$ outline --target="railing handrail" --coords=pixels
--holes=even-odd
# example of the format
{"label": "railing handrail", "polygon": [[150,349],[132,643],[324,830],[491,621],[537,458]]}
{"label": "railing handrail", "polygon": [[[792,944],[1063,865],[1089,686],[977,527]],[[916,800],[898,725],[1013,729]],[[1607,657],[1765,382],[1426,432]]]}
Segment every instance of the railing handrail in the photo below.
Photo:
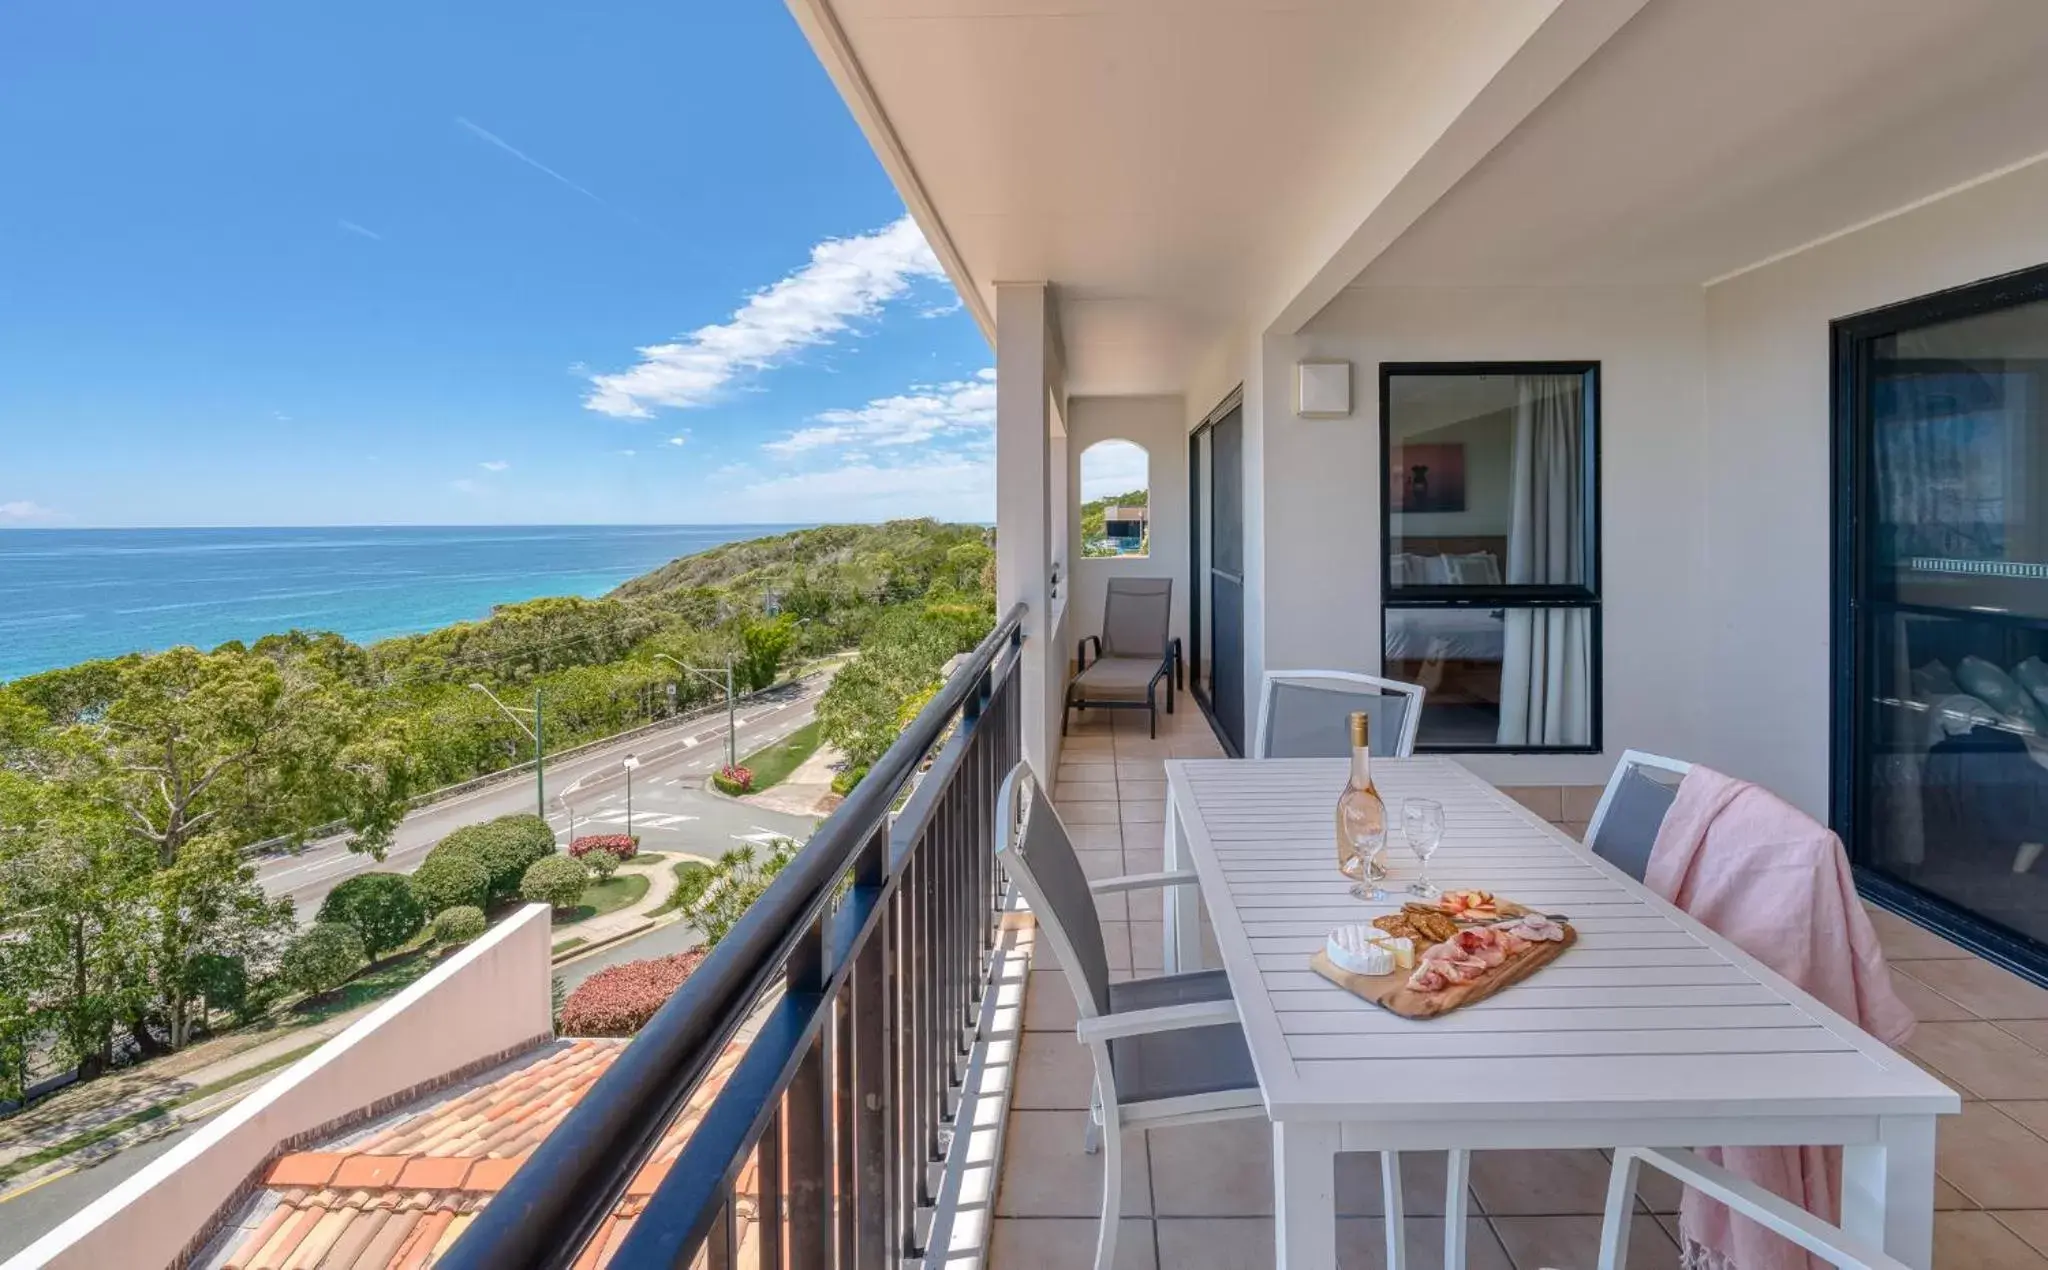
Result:
{"label": "railing handrail", "polygon": [[514,1270],[569,1265],[608,1214],[756,1002],[773,983],[878,828],[887,822],[892,804],[958,713],[979,693],[999,655],[1018,640],[1026,608],[1021,602],[1004,615],[788,865],[519,1170],[439,1263],[446,1270]]}

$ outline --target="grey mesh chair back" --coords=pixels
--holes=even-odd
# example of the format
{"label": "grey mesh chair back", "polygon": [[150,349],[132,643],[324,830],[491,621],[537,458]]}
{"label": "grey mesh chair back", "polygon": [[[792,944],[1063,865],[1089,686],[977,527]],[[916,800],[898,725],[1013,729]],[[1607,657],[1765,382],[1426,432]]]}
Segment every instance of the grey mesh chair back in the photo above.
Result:
{"label": "grey mesh chair back", "polygon": [[1618,764],[1587,827],[1585,842],[1594,853],[1639,881],[1643,879],[1661,824],[1675,799],[1678,783],[1691,767],[1690,763],[1632,750],[1626,752]]}
{"label": "grey mesh chair back", "polygon": [[1361,710],[1368,715],[1372,749],[1375,755],[1405,757],[1412,753],[1425,691],[1420,685],[1349,672],[1323,671],[1268,671],[1251,755],[1256,758],[1347,757],[1350,752],[1348,715]]}
{"label": "grey mesh chair back", "polygon": [[1026,765],[1019,763],[1002,785],[997,804],[997,859],[1031,907],[1072,986],[1081,1015],[1102,1015],[1110,1011],[1109,972],[1105,944],[1090,885],[1063,825]]}
{"label": "grey mesh chair back", "polygon": [[1108,579],[1100,650],[1104,656],[1156,658],[1164,656],[1168,647],[1172,578],[1123,577]]}

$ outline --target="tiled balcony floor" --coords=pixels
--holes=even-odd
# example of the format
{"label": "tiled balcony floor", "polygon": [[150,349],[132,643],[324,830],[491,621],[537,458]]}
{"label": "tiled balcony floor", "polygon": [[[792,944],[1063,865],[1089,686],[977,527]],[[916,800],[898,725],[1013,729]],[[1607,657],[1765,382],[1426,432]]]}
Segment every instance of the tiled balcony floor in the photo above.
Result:
{"label": "tiled balcony floor", "polygon": [[[1963,1093],[1964,1111],[1940,1125],[1936,1270],[2048,1270],[2048,993],[1888,913],[1874,913],[1901,994],[1922,1022],[1907,1052]],[[1092,1072],[1074,1036],[1072,994],[1042,946],[1034,957],[989,1254],[994,1270],[1060,1270],[1091,1265],[1100,1193],[1100,1159],[1081,1152]],[[1133,1270],[1243,1270],[1272,1264],[1270,1140],[1263,1122],[1243,1121],[1155,1131],[1129,1137],[1118,1265]],[[1205,721],[1186,697],[1152,742],[1137,711],[1094,715],[1069,736],[1053,795],[1092,877],[1162,868],[1163,759],[1221,756]],[[1469,1264],[1476,1270],[1591,1267],[1595,1256],[1608,1164],[1600,1152],[1484,1152],[1473,1158]],[[1341,1265],[1372,1268],[1383,1264],[1377,1158],[1342,1156],[1338,1185]],[[1116,974],[1157,973],[1162,965],[1157,899],[1104,900],[1105,935]],[[1411,1266],[1432,1270],[1441,1252],[1443,1157],[1404,1157]],[[1643,1199],[1659,1221],[1637,1221],[1631,1267],[1675,1268],[1675,1187],[1653,1177]]]}

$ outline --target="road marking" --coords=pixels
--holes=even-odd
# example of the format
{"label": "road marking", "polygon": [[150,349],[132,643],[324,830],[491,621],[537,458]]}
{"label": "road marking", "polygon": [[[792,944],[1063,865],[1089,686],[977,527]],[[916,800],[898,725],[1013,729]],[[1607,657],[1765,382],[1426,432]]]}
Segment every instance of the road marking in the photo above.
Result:
{"label": "road marking", "polygon": [[[647,824],[657,828],[668,828],[699,819],[693,815],[654,811],[640,811],[631,816],[634,822]],[[622,825],[628,820],[624,808],[616,808],[588,817],[589,822],[613,825]]]}
{"label": "road marking", "polygon": [[79,1171],[79,1166],[74,1165],[59,1170],[30,1183],[0,1194],[0,1203],[4,1203],[20,1197],[44,1185],[70,1175]]}

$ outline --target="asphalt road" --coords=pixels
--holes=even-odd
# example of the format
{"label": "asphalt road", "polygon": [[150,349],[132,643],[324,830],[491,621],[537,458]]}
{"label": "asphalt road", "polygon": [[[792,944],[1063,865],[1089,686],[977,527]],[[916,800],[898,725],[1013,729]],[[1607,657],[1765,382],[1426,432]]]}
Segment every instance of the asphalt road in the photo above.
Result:
{"label": "asphalt road", "polygon": [[0,1201],[0,1260],[8,1259],[184,1139],[198,1127],[196,1123],[115,1154],[92,1167],[59,1176]]}
{"label": "asphalt road", "polygon": [[[641,762],[631,775],[632,831],[642,837],[642,849],[714,857],[741,839],[780,835],[806,839],[815,823],[809,819],[760,810],[705,791],[704,782],[725,757],[725,719],[716,715],[664,732],[613,744],[550,767],[546,774],[546,816],[563,842],[574,835],[627,831],[627,780],[622,758],[633,753]],[[351,875],[374,869],[405,873],[416,868],[433,845],[457,827],[535,808],[535,784],[530,774],[417,810],[403,821],[382,863],[348,849],[345,835],[313,843],[300,852],[266,856],[258,865],[258,879],[268,893],[292,898],[303,921],[315,912],[329,890]],[[742,704],[738,714],[738,754],[742,757],[810,722],[827,679],[821,676]]]}

